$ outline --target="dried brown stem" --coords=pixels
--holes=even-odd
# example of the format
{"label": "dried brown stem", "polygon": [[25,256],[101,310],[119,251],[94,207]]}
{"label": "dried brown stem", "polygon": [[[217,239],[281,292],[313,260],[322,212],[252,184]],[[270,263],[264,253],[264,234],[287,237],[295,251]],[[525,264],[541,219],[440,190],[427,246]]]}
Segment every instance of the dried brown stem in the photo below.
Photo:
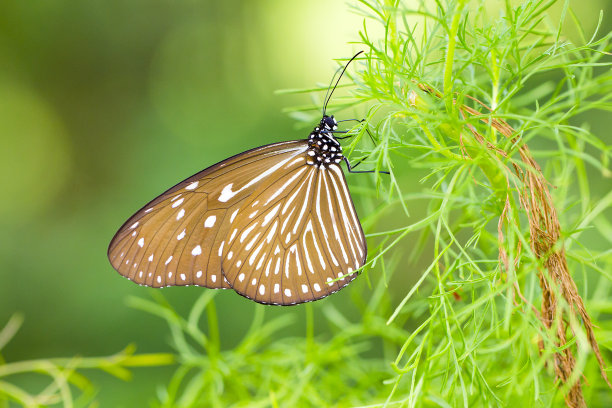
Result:
{"label": "dried brown stem", "polygon": [[[492,118],[468,106],[455,104],[462,116],[481,117],[481,121],[490,126],[512,141],[514,146],[518,146],[518,150],[523,166],[512,163],[513,170],[522,184],[519,188],[519,201],[525,212],[529,223],[530,243],[532,252],[541,263],[538,272],[542,295],[541,313],[534,311],[547,330],[551,330],[556,321],[556,342],[557,352],[554,360],[556,376],[562,383],[571,387],[565,397],[566,405],[572,408],[586,407],[582,391],[582,383],[580,378],[569,384],[576,362],[572,347],[568,346],[568,332],[574,335],[570,322],[574,318],[582,323],[586,332],[588,341],[599,363],[601,375],[608,385],[612,388],[605,371],[605,364],[595,337],[592,323],[569,270],[563,244],[559,242],[561,229],[558,217],[548,188],[548,184],[539,166],[531,154],[526,144],[522,143],[511,126],[503,120]],[[506,200],[498,225],[500,262],[507,272],[509,266],[507,253],[504,247],[503,228],[504,221],[508,223],[509,195]],[[504,158],[508,157],[508,153],[494,145],[481,135],[472,124],[466,125],[475,141]],[[441,94],[427,85],[419,84],[420,89],[439,98]],[[477,99],[466,96],[490,112],[492,110]],[[567,308],[559,306],[559,296],[567,303]],[[523,301],[527,302],[522,295],[517,283],[515,288]],[[540,348],[545,345],[540,341]],[[510,182],[506,176],[508,186]]]}

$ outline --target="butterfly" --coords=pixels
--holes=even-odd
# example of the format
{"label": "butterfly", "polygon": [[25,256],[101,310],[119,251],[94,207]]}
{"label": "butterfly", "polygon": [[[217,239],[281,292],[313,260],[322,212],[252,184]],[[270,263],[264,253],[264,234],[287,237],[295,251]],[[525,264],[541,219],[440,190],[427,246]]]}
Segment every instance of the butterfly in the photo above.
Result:
{"label": "butterfly", "polygon": [[156,287],[195,285],[215,289],[232,289],[241,295],[258,303],[278,305],[291,305],[318,300],[340,290],[354,279],[367,258],[366,240],[340,164],[344,160],[350,172],[355,172],[344,155],[339,141],[338,120],[326,114],[327,104],[345,70],[361,51],[345,65],[333,89],[326,95],[322,118],[305,140],[280,142],[249,150],[222,161],[184,180],[155,198],[126,221],[113,238],[108,249],[108,257],[113,267],[123,276],[141,285]]}

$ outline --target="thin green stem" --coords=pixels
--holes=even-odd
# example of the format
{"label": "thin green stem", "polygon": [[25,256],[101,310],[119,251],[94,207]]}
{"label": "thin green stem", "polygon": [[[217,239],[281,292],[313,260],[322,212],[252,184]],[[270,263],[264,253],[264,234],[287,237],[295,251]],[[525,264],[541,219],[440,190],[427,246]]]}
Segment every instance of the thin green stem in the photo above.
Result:
{"label": "thin green stem", "polygon": [[444,64],[443,85],[443,89],[447,110],[449,113],[453,112],[452,92],[453,86],[453,64],[454,60],[457,36],[464,8],[467,0],[459,0],[452,15],[452,20],[450,30],[448,33],[448,42],[446,55]]}

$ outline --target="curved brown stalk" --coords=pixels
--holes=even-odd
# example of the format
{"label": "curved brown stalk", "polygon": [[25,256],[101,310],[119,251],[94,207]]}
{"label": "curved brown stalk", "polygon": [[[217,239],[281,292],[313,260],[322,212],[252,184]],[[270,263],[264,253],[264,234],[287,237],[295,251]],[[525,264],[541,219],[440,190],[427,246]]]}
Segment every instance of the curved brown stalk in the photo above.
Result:
{"label": "curved brown stalk", "polygon": [[[599,363],[601,375],[608,385],[612,388],[605,371],[605,364],[595,337],[592,323],[569,270],[563,244],[559,242],[561,227],[549,190],[549,185],[526,144],[522,142],[508,123],[502,120],[493,118],[465,105],[454,103],[463,118],[470,117],[478,118],[512,141],[513,145],[517,147],[523,166],[512,163],[513,170],[522,184],[518,186],[519,194],[518,199],[528,218],[531,250],[540,263],[538,270],[540,284],[542,291],[541,314],[534,309],[535,313],[547,329],[555,328],[557,353],[554,360],[556,376],[564,385],[570,381],[576,362],[572,347],[568,346],[568,333],[572,333],[571,320],[582,321],[589,343]],[[507,253],[504,247],[503,225],[508,222],[509,199],[506,195],[506,202],[498,224],[499,251],[500,261],[507,272],[509,266]],[[586,407],[582,391],[582,381],[579,377],[571,386],[565,397],[566,405],[573,408]],[[473,125],[466,125],[476,142],[505,159],[508,154],[485,139]],[[438,98],[443,98],[440,93],[426,85],[418,84],[420,89]],[[477,99],[466,96],[490,112],[492,110]],[[517,283],[514,288],[522,300],[533,308],[522,295]],[[560,296],[569,307],[565,308],[559,305]],[[510,186],[510,181],[506,176],[506,184]],[[520,245],[515,252],[520,255]],[[545,346],[540,340],[540,350]]]}

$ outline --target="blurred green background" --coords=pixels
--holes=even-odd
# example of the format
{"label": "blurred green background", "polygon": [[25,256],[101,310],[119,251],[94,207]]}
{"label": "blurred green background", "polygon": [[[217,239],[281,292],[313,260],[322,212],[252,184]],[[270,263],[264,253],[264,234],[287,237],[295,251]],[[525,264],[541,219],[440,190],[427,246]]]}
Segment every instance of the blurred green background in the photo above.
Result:
{"label": "blurred green background", "polygon": [[[81,1],[58,0],[54,1],[0,1],[0,188],[0,327],[16,312],[24,313],[25,323],[17,336],[2,352],[10,361],[57,356],[90,356],[111,354],[134,342],[140,352],[170,351],[164,322],[125,305],[128,295],[147,296],[148,289],[130,283],[114,272],[106,258],[106,247],[118,227],[138,208],[171,185],[224,158],[262,144],[306,137],[307,130],[295,128],[295,121],[280,112],[284,108],[313,102],[307,94],[274,95],[274,89],[306,88],[327,83],[337,66],[333,59],[349,57],[361,47],[348,43],[357,40],[362,21],[343,0],[325,1],[240,0],[220,1],[109,0]],[[99,400],[102,406],[140,406],[152,398],[156,384],[165,384],[173,368],[136,369],[134,380],[126,383],[104,374],[91,374],[101,389]],[[220,321],[232,321],[221,326],[223,343],[230,348],[245,331],[255,307],[261,307],[227,291],[216,296]],[[578,9],[589,34],[596,23],[599,9],[604,9],[607,22],[612,11],[610,1],[589,1]],[[162,291],[179,310],[187,310],[203,288],[173,288]],[[326,300],[341,305],[350,303],[350,288]],[[303,307],[287,309],[270,308],[270,314],[289,313],[303,314]],[[408,191],[418,188],[415,179],[404,173]],[[304,325],[295,325],[293,334],[300,334]],[[359,279],[352,285],[367,285],[366,279]]]}
{"label": "blurred green background", "polygon": [[[295,121],[280,112],[283,108],[312,102],[308,95],[273,95],[276,89],[308,87],[328,82],[337,66],[333,59],[351,56],[356,48],[346,43],[356,39],[361,18],[350,12],[343,1],[222,1],[106,0],[102,1],[0,2],[0,135],[2,142],[0,168],[2,195],[0,205],[0,326],[4,326],[13,312],[24,313],[25,325],[2,353],[10,361],[72,355],[92,356],[112,354],[135,342],[139,352],[171,351],[165,322],[125,305],[128,295],[148,297],[147,289],[130,283],[115,272],[106,259],[106,247],[121,223],[144,203],[182,179],[229,156],[262,144],[306,137],[307,130],[295,130]],[[155,385],[167,383],[173,368],[136,369],[135,379],[127,384],[108,375],[88,372],[101,388],[99,400],[102,406],[139,406],[154,398]],[[231,320],[232,325],[222,325],[221,337],[228,348],[237,342],[250,323],[256,305],[233,293],[225,292],[216,297],[221,322]],[[162,291],[178,309],[187,311],[202,288],[176,288]],[[348,293],[339,293],[336,302],[346,302]],[[289,313],[273,307],[272,314]],[[303,313],[303,309],[291,308],[290,313]]]}

